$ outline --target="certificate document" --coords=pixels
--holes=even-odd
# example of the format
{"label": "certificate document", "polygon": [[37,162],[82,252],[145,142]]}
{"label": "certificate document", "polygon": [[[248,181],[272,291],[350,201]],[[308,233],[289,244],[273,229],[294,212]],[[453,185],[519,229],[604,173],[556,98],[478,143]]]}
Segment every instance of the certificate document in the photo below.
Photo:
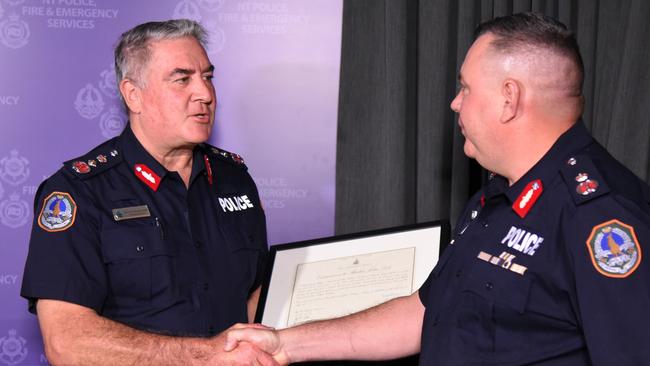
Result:
{"label": "certificate document", "polygon": [[301,263],[297,267],[289,310],[288,327],[310,321],[340,317],[371,307],[397,297],[410,295],[413,291],[413,280],[415,260],[415,247],[358,255],[307,263]]}
{"label": "certificate document", "polygon": [[442,247],[449,239],[449,222],[443,220],[323,238],[271,246],[267,271],[260,296],[255,321],[279,329],[311,321],[339,317],[354,313],[401,296],[411,295],[420,288],[437,262]]}

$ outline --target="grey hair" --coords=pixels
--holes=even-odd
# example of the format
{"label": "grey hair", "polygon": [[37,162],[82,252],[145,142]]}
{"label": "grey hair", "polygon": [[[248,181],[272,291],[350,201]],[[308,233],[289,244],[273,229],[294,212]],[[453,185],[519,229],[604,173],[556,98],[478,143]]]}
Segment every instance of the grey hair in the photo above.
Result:
{"label": "grey hair", "polygon": [[115,48],[115,72],[118,85],[123,79],[128,78],[132,80],[138,85],[143,86],[144,82],[141,77],[144,68],[150,60],[151,54],[149,47],[150,42],[188,37],[193,37],[206,49],[208,39],[207,32],[203,26],[193,20],[183,19],[173,19],[168,21],[149,22],[138,25],[122,34]]}

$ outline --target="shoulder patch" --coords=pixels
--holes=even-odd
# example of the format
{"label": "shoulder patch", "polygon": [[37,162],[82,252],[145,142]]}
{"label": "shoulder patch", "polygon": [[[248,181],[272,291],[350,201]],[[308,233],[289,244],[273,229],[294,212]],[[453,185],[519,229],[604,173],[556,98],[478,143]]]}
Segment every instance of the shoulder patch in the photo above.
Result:
{"label": "shoulder patch", "polygon": [[616,278],[625,278],[634,272],[639,265],[642,257],[641,248],[632,226],[627,225],[618,220],[614,219],[594,226],[589,237],[586,242],[592,262],[596,270],[604,276]]}
{"label": "shoulder patch", "polygon": [[207,152],[212,156],[216,156],[219,160],[224,161],[241,167],[247,169],[243,158],[239,155],[213,146],[206,143],[202,144],[202,146],[206,152]]}
{"label": "shoulder patch", "polygon": [[609,192],[609,188],[597,169],[590,157],[586,155],[581,155],[568,158],[561,170],[563,178],[576,205],[579,205]]}
{"label": "shoulder patch", "polygon": [[64,165],[68,171],[81,179],[85,179],[93,176],[114,166],[122,160],[122,157],[119,151],[106,145],[102,145],[82,157],[80,157],[64,162]]}
{"label": "shoulder patch", "polygon": [[64,231],[71,227],[74,223],[76,215],[77,207],[76,203],[69,193],[55,191],[46,197],[38,217],[38,224],[44,231],[53,232]]}

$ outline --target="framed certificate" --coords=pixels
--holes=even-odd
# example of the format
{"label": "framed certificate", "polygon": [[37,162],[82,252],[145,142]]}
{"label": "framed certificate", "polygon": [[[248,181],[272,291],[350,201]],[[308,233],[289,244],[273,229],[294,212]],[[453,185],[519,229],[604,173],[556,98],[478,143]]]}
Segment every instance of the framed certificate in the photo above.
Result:
{"label": "framed certificate", "polygon": [[271,246],[269,263],[256,314],[256,322],[280,329],[312,321],[338,317],[357,312],[397,297],[410,295],[422,285],[437,262],[442,248],[449,240],[449,225],[447,221],[436,221],[419,224]]}

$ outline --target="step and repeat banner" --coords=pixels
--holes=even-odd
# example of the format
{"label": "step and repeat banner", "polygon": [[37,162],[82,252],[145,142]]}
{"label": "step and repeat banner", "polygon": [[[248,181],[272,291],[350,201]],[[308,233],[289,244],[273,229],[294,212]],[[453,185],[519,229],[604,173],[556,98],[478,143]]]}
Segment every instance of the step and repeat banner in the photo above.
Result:
{"label": "step and repeat banner", "polygon": [[332,235],[334,228],[334,187],[336,128],[340,57],[342,0],[167,0],[145,1],[119,0],[0,0],[0,365],[47,365],[36,318],[27,312],[27,303],[19,295],[31,226],[34,195],[40,182],[58,169],[62,162],[83,154],[103,141],[119,134],[127,122],[119,101],[113,64],[113,47],[122,32],[142,22],[175,18],[188,18],[200,21],[210,32],[209,56],[216,68],[214,82],[218,98],[217,121],[210,143],[243,156],[257,184],[266,212],[270,244],[275,244]]}

